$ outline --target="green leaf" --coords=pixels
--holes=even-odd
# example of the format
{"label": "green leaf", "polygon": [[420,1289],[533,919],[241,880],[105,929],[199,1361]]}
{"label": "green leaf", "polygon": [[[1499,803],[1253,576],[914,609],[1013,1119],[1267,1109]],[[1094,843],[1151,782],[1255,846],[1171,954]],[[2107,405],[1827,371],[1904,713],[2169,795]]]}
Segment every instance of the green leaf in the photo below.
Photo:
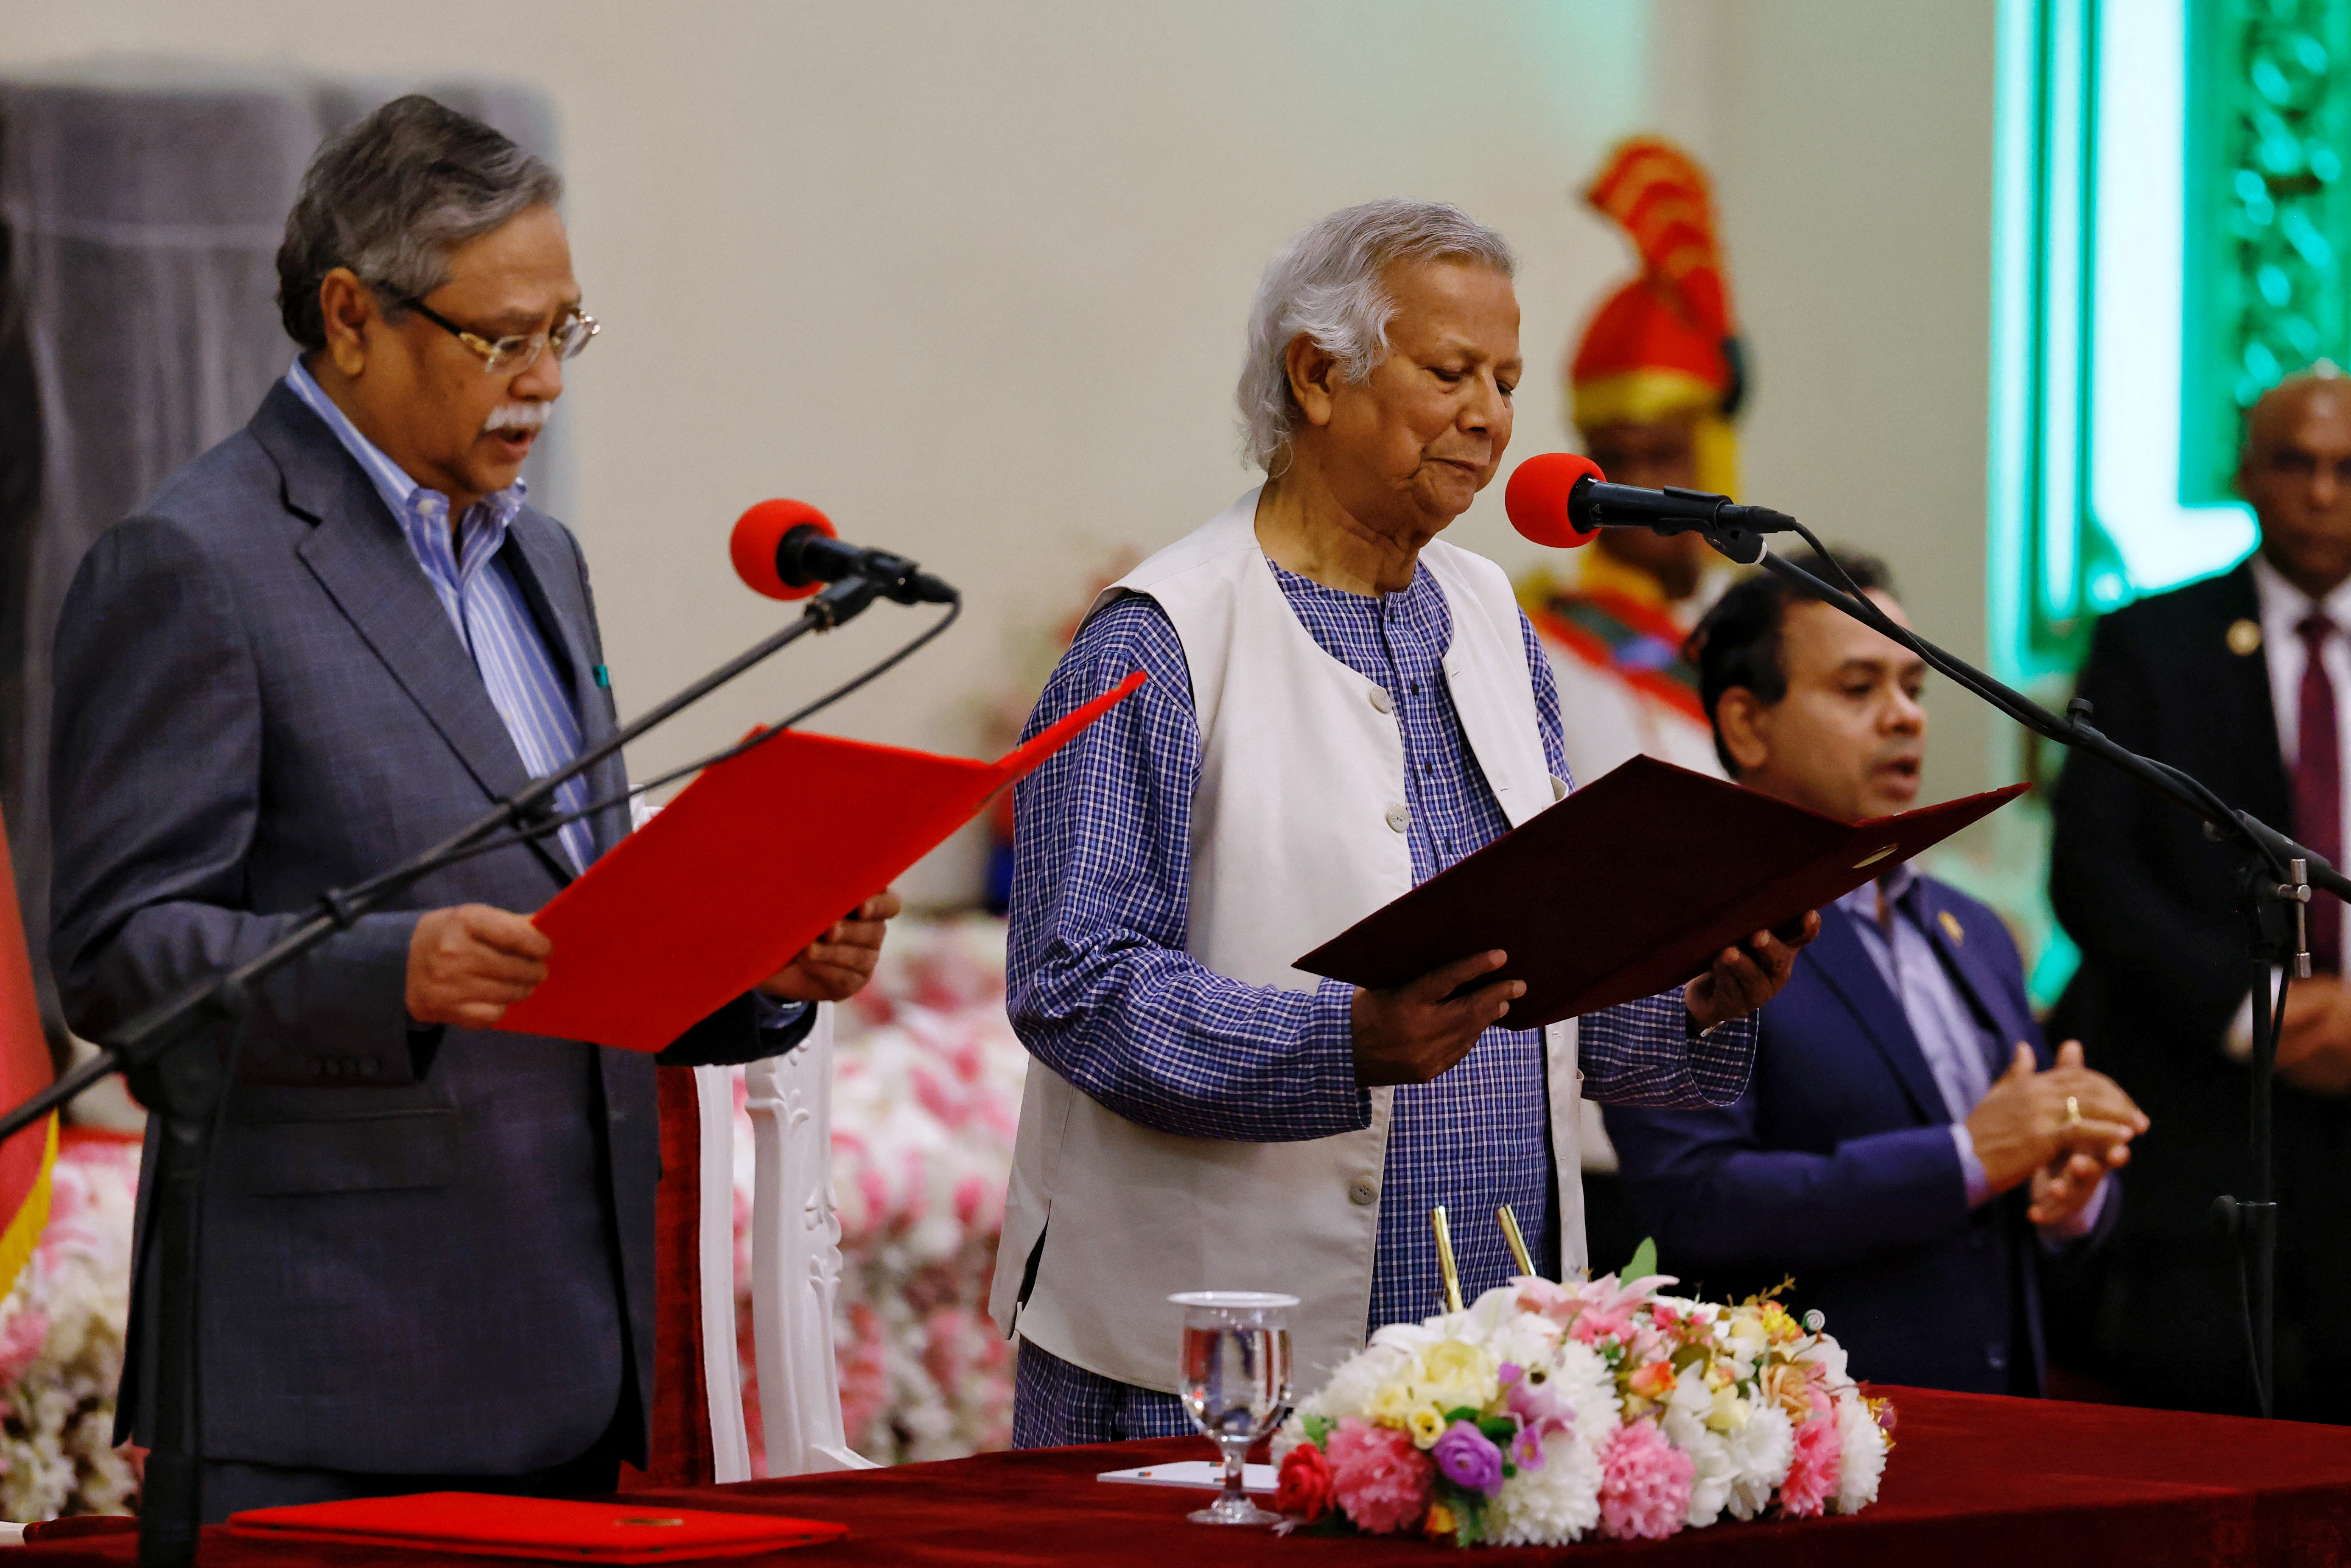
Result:
{"label": "green leaf", "polygon": [[1653,1239],[1645,1239],[1636,1249],[1632,1258],[1619,1272],[1620,1282],[1628,1283],[1656,1276],[1659,1271],[1656,1261],[1656,1249]]}
{"label": "green leaf", "polygon": [[1447,1425],[1457,1422],[1477,1423],[1480,1416],[1479,1410],[1472,1406],[1464,1406],[1454,1407],[1443,1413]]}
{"label": "green leaf", "polygon": [[1325,1439],[1335,1424],[1330,1416],[1315,1414],[1310,1414],[1301,1416],[1302,1429],[1308,1440],[1318,1448],[1322,1447]]}
{"label": "green leaf", "polygon": [[1489,1416],[1477,1422],[1478,1430],[1499,1447],[1506,1447],[1516,1435],[1519,1428],[1519,1422],[1508,1416]]}

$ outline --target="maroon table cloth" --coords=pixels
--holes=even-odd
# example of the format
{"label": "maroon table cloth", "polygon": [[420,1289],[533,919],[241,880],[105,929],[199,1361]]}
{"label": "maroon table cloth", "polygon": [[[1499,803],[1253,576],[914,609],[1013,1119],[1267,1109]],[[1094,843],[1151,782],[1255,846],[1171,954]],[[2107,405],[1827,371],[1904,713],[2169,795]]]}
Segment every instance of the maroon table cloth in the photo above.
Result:
{"label": "maroon table cloth", "polygon": [[[1207,1500],[1198,1490],[1095,1482],[1099,1471],[1210,1454],[1198,1438],[1007,1454],[871,1471],[630,1494],[631,1503],[778,1512],[849,1523],[847,1541],[731,1563],[820,1567],[827,1563],[995,1565],[1064,1563],[1168,1564],[1499,1562],[1536,1563],[1633,1559],[1661,1564],[1729,1563],[2022,1568],[2026,1564],[2319,1564],[2351,1561],[2351,1428],[1914,1390],[1890,1389],[1900,1411],[1897,1439],[1877,1505],[1853,1518],[1721,1524],[1656,1542],[1588,1542],[1566,1548],[1484,1549],[1469,1560],[1427,1541],[1298,1536],[1190,1525],[1182,1516]],[[218,1568],[324,1563],[358,1568],[415,1568],[420,1553],[247,1542],[208,1531],[200,1561]],[[37,1542],[14,1558],[34,1564],[131,1563],[135,1542],[124,1535]]]}

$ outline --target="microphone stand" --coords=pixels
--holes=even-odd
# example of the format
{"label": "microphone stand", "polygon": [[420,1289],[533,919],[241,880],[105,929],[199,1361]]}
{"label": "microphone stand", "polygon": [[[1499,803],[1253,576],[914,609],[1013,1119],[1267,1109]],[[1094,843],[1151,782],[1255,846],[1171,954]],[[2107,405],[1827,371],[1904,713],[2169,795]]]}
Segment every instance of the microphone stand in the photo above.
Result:
{"label": "microphone stand", "polygon": [[[2179,769],[2128,750],[2091,726],[2091,704],[2077,696],[2061,716],[1893,621],[1865,597],[1840,591],[1769,549],[1761,530],[1751,524],[1663,521],[1649,525],[1661,533],[1697,531],[1731,561],[1756,565],[1917,653],[1932,667],[2029,729],[2066,747],[2099,758],[2160,796],[2201,819],[2209,839],[2235,847],[2241,859],[2239,907],[2245,919],[2253,996],[2251,1124],[2253,1193],[2250,1200],[2220,1196],[2213,1207],[2236,1249],[2245,1294],[2249,1345],[2258,1407],[2263,1418],[2273,1415],[2274,1277],[2277,1215],[2272,1093],[2277,1040],[2289,980],[2312,974],[2306,945],[2306,906],[2317,891],[2351,904],[2351,882],[2323,858],[2242,810],[2232,810],[2210,789]],[[1834,559],[1802,524],[1789,518],[1767,525],[1773,531],[1797,531],[1824,560]]]}
{"label": "microphone stand", "polygon": [[543,830],[559,786],[589,771],[644,734],[807,633],[838,628],[899,584],[850,575],[813,596],[798,620],[665,700],[554,772],[535,781],[452,837],[351,889],[326,891],[314,913],[253,958],[151,1008],[128,1022],[97,1056],[0,1117],[0,1142],[35,1123],[113,1071],[140,1073],[143,1096],[160,1123],[142,1248],[153,1248],[154,1270],[145,1272],[140,1346],[153,1381],[154,1433],[144,1469],[138,1560],[142,1568],[183,1568],[194,1561],[202,1512],[199,1300],[202,1201],[213,1140],[224,1117],[253,987],[429,874],[485,847],[486,841],[522,823],[526,832]]}

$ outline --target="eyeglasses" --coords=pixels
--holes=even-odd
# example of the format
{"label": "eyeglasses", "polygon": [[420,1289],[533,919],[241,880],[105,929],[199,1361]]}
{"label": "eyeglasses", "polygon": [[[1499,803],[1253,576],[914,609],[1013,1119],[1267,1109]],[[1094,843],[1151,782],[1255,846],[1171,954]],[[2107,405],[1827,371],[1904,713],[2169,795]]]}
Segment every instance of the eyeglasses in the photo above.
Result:
{"label": "eyeglasses", "polygon": [[505,337],[493,340],[461,327],[425,306],[420,298],[410,297],[401,303],[457,338],[459,341],[482,358],[485,371],[491,374],[519,374],[535,363],[541,352],[551,345],[559,361],[576,358],[601,330],[601,324],[591,315],[575,309],[547,332]]}

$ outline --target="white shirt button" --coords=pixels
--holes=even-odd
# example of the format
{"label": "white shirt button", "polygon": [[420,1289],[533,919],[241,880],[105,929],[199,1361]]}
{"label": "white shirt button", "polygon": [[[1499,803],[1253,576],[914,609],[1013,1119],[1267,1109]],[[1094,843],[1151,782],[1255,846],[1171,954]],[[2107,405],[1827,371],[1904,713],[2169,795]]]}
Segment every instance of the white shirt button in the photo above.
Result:
{"label": "white shirt button", "polygon": [[1409,811],[1401,805],[1389,809],[1385,814],[1385,821],[1390,828],[1398,832],[1404,832],[1409,825]]}
{"label": "white shirt button", "polygon": [[1369,701],[1375,710],[1383,714],[1391,714],[1393,705],[1390,697],[1385,689],[1375,687],[1369,693]]}
{"label": "white shirt button", "polygon": [[1350,1201],[1358,1207],[1371,1207],[1378,1201],[1378,1189],[1371,1181],[1359,1179],[1351,1185],[1349,1191]]}

